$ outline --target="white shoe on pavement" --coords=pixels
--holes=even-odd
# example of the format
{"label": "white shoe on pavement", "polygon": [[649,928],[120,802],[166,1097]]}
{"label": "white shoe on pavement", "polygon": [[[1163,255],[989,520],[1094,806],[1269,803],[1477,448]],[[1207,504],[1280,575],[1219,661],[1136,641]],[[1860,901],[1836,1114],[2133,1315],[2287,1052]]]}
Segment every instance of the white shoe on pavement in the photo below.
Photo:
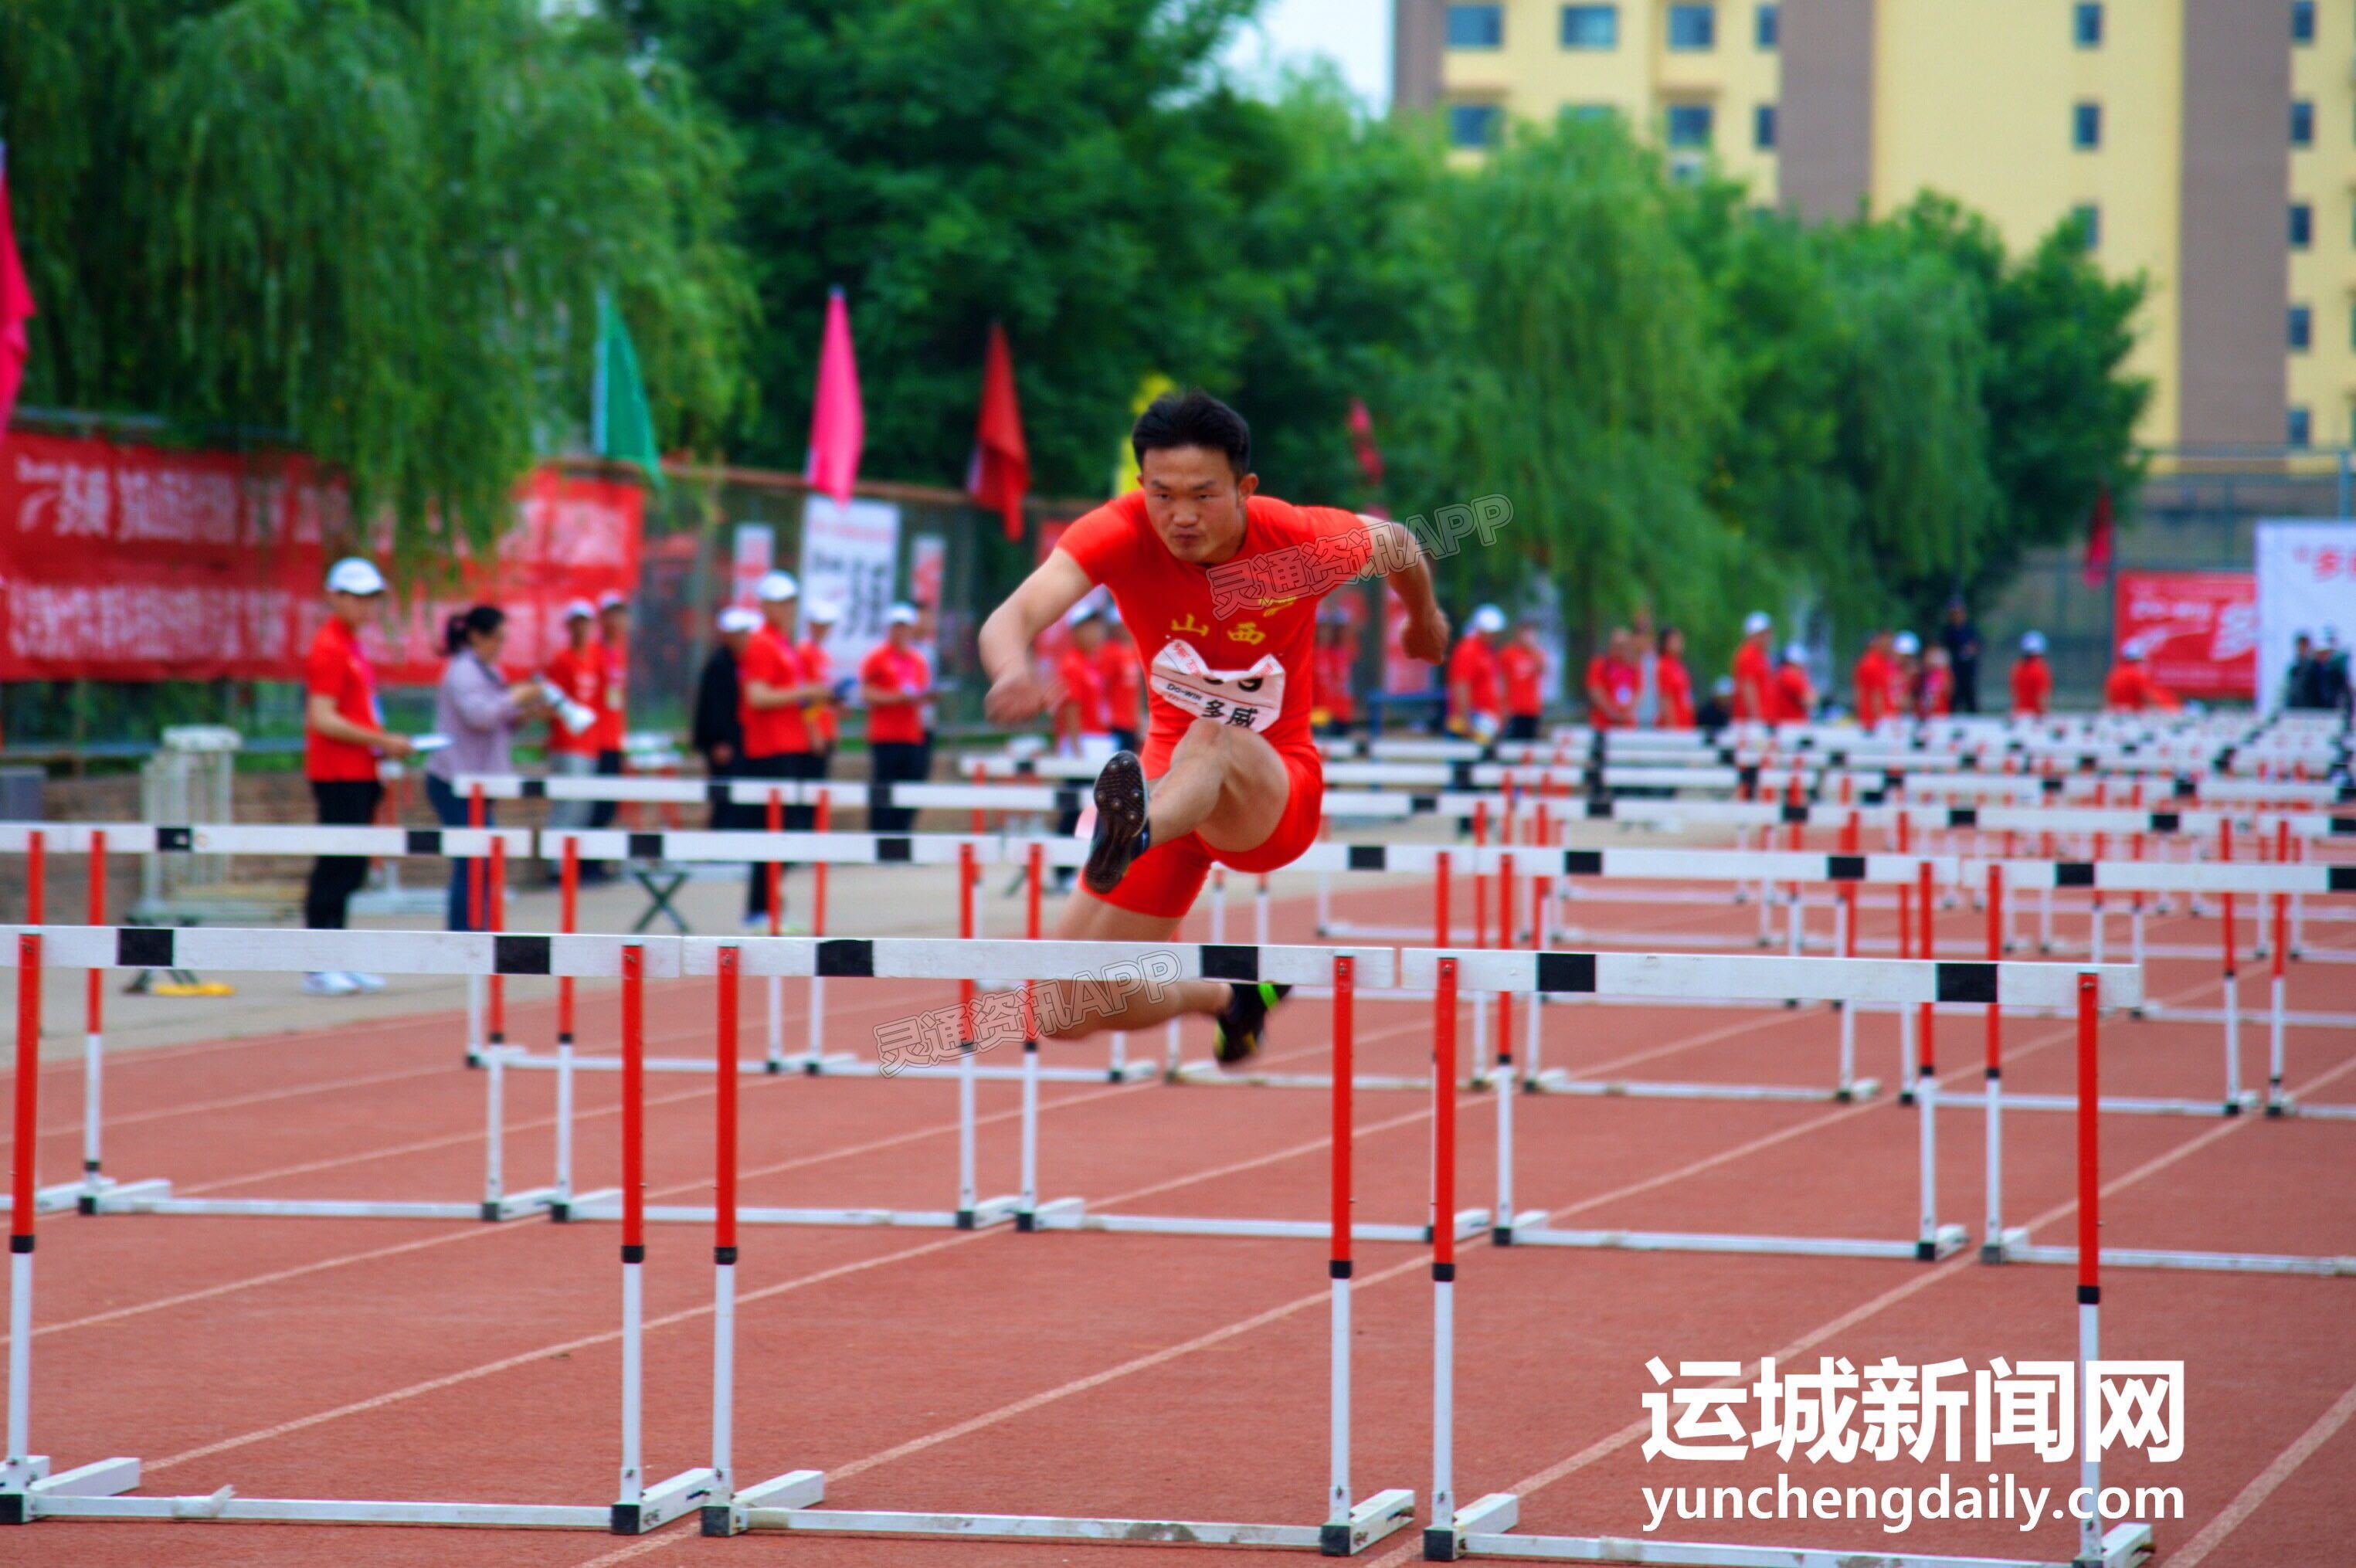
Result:
{"label": "white shoe on pavement", "polygon": [[361,988],[352,976],[337,970],[306,973],[302,983],[302,990],[306,995],[328,997],[342,997],[357,994]]}

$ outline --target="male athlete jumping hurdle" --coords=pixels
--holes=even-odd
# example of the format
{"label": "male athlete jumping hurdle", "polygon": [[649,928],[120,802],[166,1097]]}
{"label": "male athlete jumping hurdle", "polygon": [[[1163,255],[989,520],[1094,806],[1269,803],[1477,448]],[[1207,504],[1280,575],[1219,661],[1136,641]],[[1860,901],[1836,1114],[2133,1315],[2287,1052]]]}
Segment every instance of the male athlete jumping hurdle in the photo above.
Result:
{"label": "male athlete jumping hurdle", "polygon": [[[1419,545],[1401,525],[1335,508],[1296,506],[1257,493],[1247,421],[1215,397],[1193,390],[1159,397],[1136,421],[1131,439],[1141,485],[1073,522],[1048,558],[982,625],[978,650],[991,683],[984,710],[995,723],[1023,723],[1048,710],[1051,694],[1031,672],[1031,641],[1100,583],[1111,594],[1148,667],[1151,725],[1142,754],[1115,753],[1094,782],[1096,815],[1084,888],[1064,909],[1055,934],[1073,941],[1156,942],[1173,937],[1215,862],[1244,873],[1273,872],[1298,859],[1317,837],[1324,777],[1312,730],[1315,607],[1332,591],[1366,574],[1386,576],[1408,613],[1403,647],[1412,657],[1436,664],[1446,656],[1450,628]],[[1066,1036],[1144,1027],[1185,1012],[1216,1019],[1219,1061],[1233,1063],[1258,1051],[1266,1014],[1282,987],[1195,980],[1120,996],[1082,1009],[1065,986],[1042,1010]]]}

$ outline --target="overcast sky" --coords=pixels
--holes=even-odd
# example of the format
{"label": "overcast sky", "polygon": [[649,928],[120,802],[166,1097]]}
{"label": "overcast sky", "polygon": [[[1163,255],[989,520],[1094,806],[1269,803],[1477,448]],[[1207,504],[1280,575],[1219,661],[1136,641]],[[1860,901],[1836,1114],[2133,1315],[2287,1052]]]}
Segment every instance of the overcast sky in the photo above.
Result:
{"label": "overcast sky", "polygon": [[1374,110],[1387,106],[1390,74],[1391,0],[1266,0],[1259,22],[1241,31],[1228,53],[1232,63],[1248,69],[1299,55],[1323,55],[1333,59],[1350,86]]}

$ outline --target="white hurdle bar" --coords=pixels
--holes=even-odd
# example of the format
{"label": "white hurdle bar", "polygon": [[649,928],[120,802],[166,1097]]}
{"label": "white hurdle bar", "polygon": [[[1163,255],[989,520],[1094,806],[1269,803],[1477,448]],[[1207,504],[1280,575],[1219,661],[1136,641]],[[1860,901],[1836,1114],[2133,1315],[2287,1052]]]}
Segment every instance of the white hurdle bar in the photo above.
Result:
{"label": "white hurdle bar", "polygon": [[[691,1468],[654,1486],[643,1483],[641,1466],[642,1238],[634,1218],[625,1231],[621,1395],[621,1482],[616,1500],[605,1505],[245,1498],[228,1486],[208,1495],[132,1496],[142,1480],[139,1458],[117,1456],[53,1473],[48,1456],[34,1453],[29,1433],[33,1273],[41,976],[44,967],[125,968],[186,965],[279,972],[366,963],[385,972],[443,975],[552,973],[618,976],[622,984],[624,1054],[635,1062],[643,1051],[643,979],[650,970],[677,971],[676,944],[611,937],[493,936],[487,933],[362,933],[17,926],[0,933],[18,985],[12,1181],[10,1323],[5,1457],[0,1460],[0,1524],[23,1524],[47,1519],[198,1520],[585,1529],[639,1535],[700,1507],[712,1490],[712,1471]],[[642,1079],[634,1068],[625,1074],[624,1166],[629,1191],[638,1192],[643,1157]]]}
{"label": "white hurdle bar", "polygon": [[[1678,1002],[1698,997],[1765,1002],[1798,1000],[1901,1008],[1943,1001],[2051,1007],[2074,995],[2074,976],[2086,973],[2099,981],[2105,1007],[2132,1008],[2142,996],[2141,974],[2131,965],[2069,966],[2043,964],[1648,954],[1410,949],[1401,955],[1402,980],[1437,986],[1440,959],[1454,959],[1459,987],[1478,997],[1481,993],[1650,997]],[[1917,1093],[1922,1219],[1915,1237],[1891,1239],[1556,1229],[1544,1210],[1515,1208],[1513,1094],[1497,1095],[1496,1243],[1930,1260],[1949,1255],[1966,1244],[1963,1226],[1938,1221],[1934,1155],[1936,1095]]]}
{"label": "white hurdle bar", "polygon": [[[948,1538],[1167,1542],[1304,1549],[1348,1556],[1408,1525],[1415,1509],[1412,1490],[1390,1488],[1359,1499],[1351,1480],[1353,1242],[1366,1231],[1353,1224],[1352,1098],[1349,1051],[1355,985],[1358,973],[1387,985],[1392,959],[1387,951],[1263,946],[1165,947],[1133,944],[951,942],[939,940],[689,939],[686,967],[719,981],[718,1061],[733,1060],[736,990],[740,976],[766,967],[859,977],[1046,981],[1099,978],[1111,967],[1175,957],[1186,978],[1331,982],[1338,1063],[1333,1086],[1331,1205],[1327,1220],[1298,1231],[1225,1230],[1215,1234],[1297,1234],[1326,1237],[1331,1294],[1329,1478],[1320,1523],[1278,1523],[823,1508],[825,1474],[814,1469],[791,1470],[733,1490],[734,1274],[738,1221],[754,1219],[735,1205],[734,1111],[736,1074],[721,1072],[716,1205],[709,1213],[715,1235],[714,1492],[702,1509],[703,1533],[724,1536],[756,1531]],[[1057,1204],[1031,1207],[1039,1229],[1153,1228],[1083,1223],[1104,1219]]]}
{"label": "white hurdle bar", "polygon": [[[2037,1560],[1691,1542],[1622,1537],[1515,1535],[1520,1499],[1512,1492],[1491,1493],[1458,1509],[1453,1473],[1454,1381],[1453,1255],[1436,1243],[1434,1253],[1432,1507],[1422,1544],[1427,1562],[1494,1555],[1563,1562],[1678,1564],[1699,1568],[2061,1568]],[[2093,1363],[2099,1359],[2100,1263],[2108,1254],[2100,1243],[2096,1018],[2101,1007],[2123,1005],[2136,986],[2119,972],[2070,966],[2058,976],[2075,990],[2078,1061],[2079,1237],[2077,1367],[2081,1481],[2091,1501],[2070,1568],[2137,1568],[2152,1552],[2152,1531],[2145,1522],[2123,1522],[2104,1529],[2090,1505],[2102,1492]],[[1847,965],[1854,1000],[1867,988],[1926,996],[1931,990],[1954,988],[1947,970],[1976,967],[1996,970],[1991,989],[2000,992],[2024,965],[1962,965],[1912,960],[1915,976],[1865,976],[1862,970],[1890,965],[1884,960],[1663,959],[1660,955],[1559,955],[1592,960],[1597,984],[1608,983],[1645,986],[1693,977],[1675,973],[1689,963],[1761,965],[1794,963]],[[1443,1008],[1436,1033],[1443,1051],[1453,1051],[1454,997],[1467,959],[1495,955],[1415,953],[1407,959],[1410,971],[1430,964],[1440,982]],[[1435,1106],[1442,1119],[1433,1143],[1435,1202],[1453,1201],[1455,1149],[1450,1111]],[[2015,979],[2043,995],[2045,980]],[[1515,979],[1486,971],[1481,978]]]}

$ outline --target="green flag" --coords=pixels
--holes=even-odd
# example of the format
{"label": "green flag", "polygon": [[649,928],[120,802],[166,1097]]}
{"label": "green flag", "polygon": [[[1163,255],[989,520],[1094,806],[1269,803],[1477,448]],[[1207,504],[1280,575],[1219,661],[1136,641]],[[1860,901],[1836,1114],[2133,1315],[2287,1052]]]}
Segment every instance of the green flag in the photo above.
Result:
{"label": "green flag", "polygon": [[593,398],[593,444],[599,456],[641,466],[655,489],[662,489],[664,483],[651,415],[635,350],[626,327],[606,291],[598,293],[600,325]]}

